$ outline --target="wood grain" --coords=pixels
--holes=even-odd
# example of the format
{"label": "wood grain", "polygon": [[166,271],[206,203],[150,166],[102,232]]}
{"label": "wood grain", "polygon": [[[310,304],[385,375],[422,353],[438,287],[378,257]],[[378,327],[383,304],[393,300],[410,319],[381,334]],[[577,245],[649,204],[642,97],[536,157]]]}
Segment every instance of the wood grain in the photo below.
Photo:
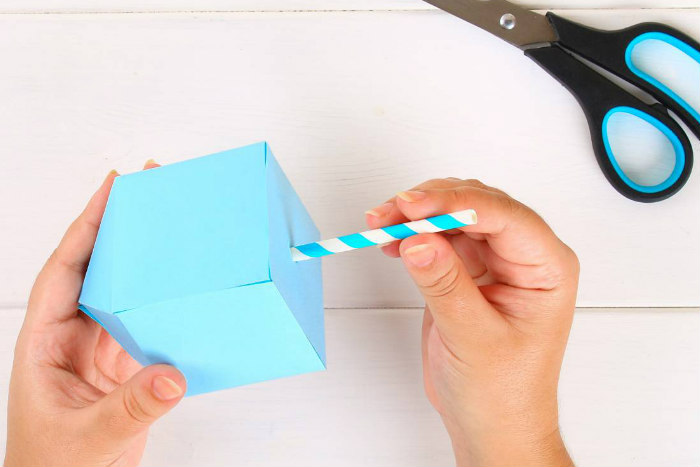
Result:
{"label": "wood grain", "polygon": [[[189,398],[153,427],[142,466],[294,465],[317,466],[397,465],[406,466],[453,465],[450,444],[439,418],[423,396],[419,344],[421,310],[331,310],[327,311],[328,371],[310,374]],[[688,467],[700,464],[700,356],[700,310],[578,310],[560,384],[561,425],[565,439],[577,465],[602,466],[655,467],[661,465]],[[0,360],[0,410],[4,415],[13,344],[22,319],[22,309],[0,310],[0,352],[7,357]],[[0,439],[4,439],[5,423],[0,423]]]}
{"label": "wood grain", "polygon": [[[580,256],[582,267],[580,306],[688,306],[700,304],[700,178],[694,173],[685,189],[673,199],[654,205],[635,204],[621,197],[608,185],[594,161],[584,115],[571,95],[517,50],[460,21],[436,11],[407,12],[169,14],[145,15],[0,15],[0,53],[5,68],[0,78],[0,207],[0,304],[24,304],[36,272],[104,175],[113,167],[125,172],[137,170],[148,157],[167,163],[267,139],[325,237],[363,229],[363,212],[395,193],[431,177],[480,178],[533,206]],[[324,264],[327,307],[419,306],[422,302],[399,265],[373,249],[327,259]],[[645,20],[661,20],[691,32],[700,21],[700,11],[642,10],[614,15],[593,11],[566,12],[569,17],[600,27],[617,27]]]}

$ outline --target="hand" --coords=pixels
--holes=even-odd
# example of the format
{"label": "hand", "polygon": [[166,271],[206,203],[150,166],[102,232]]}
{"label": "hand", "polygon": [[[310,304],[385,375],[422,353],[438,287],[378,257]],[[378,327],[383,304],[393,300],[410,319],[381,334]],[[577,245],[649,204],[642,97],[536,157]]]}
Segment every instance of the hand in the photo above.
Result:
{"label": "hand", "polygon": [[575,307],[579,267],[575,254],[561,241],[535,212],[498,190],[474,181],[447,179],[429,181],[368,212],[367,219],[370,229],[471,208],[477,211],[478,224],[444,234],[423,234],[383,247],[387,255],[402,258],[406,268],[426,300],[422,337],[424,383],[428,399],[440,414],[452,440],[458,466],[562,466],[573,465],[562,442],[558,427],[557,390],[559,374]]}
{"label": "hand", "polygon": [[[72,225],[38,276],[31,293],[24,323],[17,341],[11,378],[8,408],[8,433],[5,466],[75,466],[137,465],[142,455],[149,425],[172,408],[183,396],[186,385],[184,377],[175,369],[166,365],[156,365],[144,368],[131,358],[102,327],[78,310],[77,303],[85,273],[112,184],[117,175],[112,171],[92,198],[83,212]],[[156,163],[148,162],[145,168],[157,167]]]}

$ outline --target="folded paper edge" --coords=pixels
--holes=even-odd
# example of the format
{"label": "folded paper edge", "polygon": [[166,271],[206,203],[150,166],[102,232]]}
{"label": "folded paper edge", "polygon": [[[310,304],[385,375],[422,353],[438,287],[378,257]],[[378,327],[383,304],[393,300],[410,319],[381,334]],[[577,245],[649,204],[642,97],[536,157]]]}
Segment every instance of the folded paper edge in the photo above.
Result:
{"label": "folded paper edge", "polygon": [[[152,363],[149,360],[118,317],[114,314],[100,311],[84,305],[79,305],[78,309],[102,327],[124,350],[142,365],[146,366]],[[110,322],[106,322],[98,318],[98,313],[104,314]]]}
{"label": "folded paper edge", "polygon": [[169,298],[165,300],[156,301],[143,304],[133,307],[115,311],[111,314],[116,315],[139,309],[144,307],[149,306],[167,303],[172,301],[176,301],[180,300],[185,297],[209,294],[212,293],[216,293],[221,291],[234,289],[264,284],[270,283],[274,282],[270,279],[266,279],[266,280],[236,285],[228,287],[219,288],[219,289],[203,291],[198,293],[185,296],[175,297]]}
{"label": "folded paper edge", "polygon": [[[277,159],[275,159],[269,144],[265,141],[263,144],[265,152],[265,164],[267,188],[266,192],[268,216],[268,233],[270,228],[270,217],[275,214],[270,211],[273,205],[271,198],[271,191],[270,176],[277,176],[281,178],[275,186],[279,189],[281,184],[285,184],[287,188],[293,192],[300,206],[314,230],[315,240],[320,239],[320,232],[313,219],[300,198],[296,190],[292,185]],[[325,341],[325,322],[322,285],[321,286],[321,311],[321,334],[320,339],[315,339],[320,342],[315,342],[309,337],[309,333],[313,330],[307,330],[300,322],[300,317],[296,315],[298,312],[290,305],[280,287],[273,276],[272,267],[272,245],[270,241],[268,252],[268,264],[270,280],[282,299],[286,304],[296,323],[311,346],[316,354],[323,367],[327,369],[327,363],[325,353],[326,342]],[[289,261],[292,261],[291,256],[291,250],[287,249],[286,252],[289,256]],[[271,158],[274,163],[274,167],[272,167]],[[275,175],[270,171],[276,171]],[[286,245],[291,248],[292,245]],[[317,346],[321,346],[320,350]]]}

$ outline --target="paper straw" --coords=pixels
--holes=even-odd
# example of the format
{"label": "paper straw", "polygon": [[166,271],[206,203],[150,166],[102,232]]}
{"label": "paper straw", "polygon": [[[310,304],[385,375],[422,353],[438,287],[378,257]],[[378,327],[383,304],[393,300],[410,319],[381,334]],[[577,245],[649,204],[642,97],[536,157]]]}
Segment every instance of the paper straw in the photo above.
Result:
{"label": "paper straw", "polygon": [[477,216],[475,211],[470,209],[410,222],[321,241],[297,246],[291,248],[292,259],[297,262],[372,246],[386,244],[422,233],[432,233],[444,231],[475,224],[477,223]]}

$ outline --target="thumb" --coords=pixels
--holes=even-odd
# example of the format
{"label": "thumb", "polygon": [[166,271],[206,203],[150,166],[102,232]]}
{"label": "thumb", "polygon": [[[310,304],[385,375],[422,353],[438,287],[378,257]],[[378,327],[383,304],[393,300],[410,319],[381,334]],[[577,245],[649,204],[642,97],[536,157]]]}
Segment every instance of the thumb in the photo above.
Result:
{"label": "thumb", "polygon": [[475,331],[482,327],[477,324],[489,319],[497,313],[485,299],[469,274],[465,265],[451,244],[444,236],[437,234],[421,234],[402,241],[400,251],[405,266],[423,296],[437,326],[446,330],[464,330],[466,324]]}
{"label": "thumb", "polygon": [[142,369],[126,382],[104,397],[92,407],[96,425],[94,429],[106,439],[117,443],[130,440],[146,431],[151,424],[170,410],[183,398],[186,388],[186,382],[184,376],[174,367],[167,365],[153,365]]}

